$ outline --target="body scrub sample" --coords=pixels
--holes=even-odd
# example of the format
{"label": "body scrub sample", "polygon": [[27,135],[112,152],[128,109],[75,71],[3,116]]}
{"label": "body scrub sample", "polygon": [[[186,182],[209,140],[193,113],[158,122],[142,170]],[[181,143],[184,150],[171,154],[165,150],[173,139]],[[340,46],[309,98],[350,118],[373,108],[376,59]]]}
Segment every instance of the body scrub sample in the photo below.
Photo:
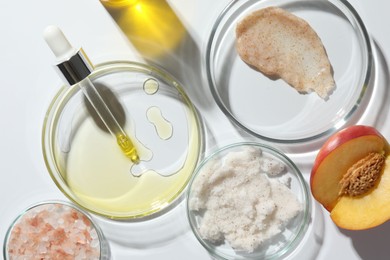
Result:
{"label": "body scrub sample", "polygon": [[238,23],[236,29],[236,48],[239,55],[243,61],[259,70],[259,71],[272,78],[281,78],[293,87],[300,93],[307,93],[314,91],[323,99],[327,99],[335,87],[332,68],[324,47],[318,35],[306,21],[278,7],[268,7],[251,13]]}
{"label": "body scrub sample", "polygon": [[252,252],[269,240],[282,232],[292,219],[303,210],[303,206],[289,187],[291,179],[284,175],[285,169],[283,164],[275,159],[264,156],[261,149],[248,147],[240,151],[231,151],[221,159],[208,161],[199,173],[192,186],[193,195],[189,200],[189,209],[193,211],[204,212],[199,227],[200,236],[204,239],[216,244],[221,243],[225,240],[234,250]]}

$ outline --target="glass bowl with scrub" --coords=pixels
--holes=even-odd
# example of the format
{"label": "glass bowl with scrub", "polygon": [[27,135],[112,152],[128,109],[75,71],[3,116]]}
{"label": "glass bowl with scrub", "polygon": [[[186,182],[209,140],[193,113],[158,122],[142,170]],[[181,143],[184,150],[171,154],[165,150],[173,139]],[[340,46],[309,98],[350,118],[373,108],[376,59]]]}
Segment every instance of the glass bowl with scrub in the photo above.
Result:
{"label": "glass bowl with scrub", "polygon": [[[372,62],[372,51],[370,37],[361,19],[356,11],[346,0],[321,0],[317,1],[305,0],[268,0],[260,1],[256,0],[240,1],[235,0],[225,7],[217,19],[212,29],[207,46],[206,57],[206,66],[208,82],[213,96],[217,104],[230,120],[250,134],[267,142],[299,147],[299,149],[304,149],[303,143],[320,140],[324,138],[349,123],[367,92],[371,76]],[[265,75],[243,61],[238,54],[236,46],[236,32],[237,24],[250,14],[270,6],[278,7],[306,21],[319,37],[322,43],[329,60],[335,84],[335,88],[326,101],[314,93],[301,94],[283,80]],[[292,57],[296,54],[290,53]]]}
{"label": "glass bowl with scrub", "polygon": [[243,142],[225,146],[207,156],[200,164],[190,182],[187,194],[187,214],[191,228],[197,239],[210,254],[217,259],[281,259],[293,251],[303,238],[310,222],[311,210],[311,201],[308,187],[300,171],[288,157],[281,152],[271,147],[259,143]]}
{"label": "glass bowl with scrub", "polygon": [[78,86],[62,87],[48,109],[44,123],[42,139],[44,158],[51,177],[62,192],[76,204],[93,213],[112,219],[141,219],[161,214],[168,210],[182,198],[182,194],[198,162],[202,147],[203,128],[198,113],[180,84],[167,73],[155,67],[133,62],[118,61],[98,65],[90,77],[100,95],[125,131],[134,145],[140,159],[139,163],[133,163],[118,147],[116,140],[108,131]]}

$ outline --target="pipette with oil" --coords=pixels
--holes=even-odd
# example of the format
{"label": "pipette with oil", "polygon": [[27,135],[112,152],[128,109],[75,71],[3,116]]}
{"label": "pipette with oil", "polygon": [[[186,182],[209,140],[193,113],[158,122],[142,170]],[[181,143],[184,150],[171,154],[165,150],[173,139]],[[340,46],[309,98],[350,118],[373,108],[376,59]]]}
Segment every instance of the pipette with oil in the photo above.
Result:
{"label": "pipette with oil", "polygon": [[138,164],[140,159],[134,144],[120,125],[112,112],[102,98],[89,77],[94,68],[92,64],[82,49],[77,49],[72,46],[59,28],[55,26],[48,26],[44,32],[44,38],[57,59],[58,63],[56,66],[59,70],[59,74],[68,85],[78,85],[109,131],[115,138],[121,150],[133,163]]}

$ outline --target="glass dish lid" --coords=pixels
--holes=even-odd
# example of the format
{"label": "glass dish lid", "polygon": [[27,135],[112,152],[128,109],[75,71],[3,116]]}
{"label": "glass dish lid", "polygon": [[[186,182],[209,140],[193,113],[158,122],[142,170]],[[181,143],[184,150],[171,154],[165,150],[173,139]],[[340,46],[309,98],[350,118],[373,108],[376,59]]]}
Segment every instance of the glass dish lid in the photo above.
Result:
{"label": "glass dish lid", "polygon": [[[264,140],[280,143],[299,143],[314,140],[329,135],[346,124],[358,107],[366,91],[370,77],[372,62],[372,58],[370,38],[360,17],[350,4],[343,0],[303,0],[249,0],[247,1],[233,1],[225,8],[217,19],[211,32],[206,51],[206,66],[208,82],[217,104],[230,120],[249,133]],[[307,21],[321,39],[332,67],[336,88],[327,100],[323,100],[314,93],[300,94],[294,89],[281,79],[271,79],[248,65],[239,56],[235,48],[236,40],[235,30],[238,22],[252,12],[270,6],[277,6]]]}

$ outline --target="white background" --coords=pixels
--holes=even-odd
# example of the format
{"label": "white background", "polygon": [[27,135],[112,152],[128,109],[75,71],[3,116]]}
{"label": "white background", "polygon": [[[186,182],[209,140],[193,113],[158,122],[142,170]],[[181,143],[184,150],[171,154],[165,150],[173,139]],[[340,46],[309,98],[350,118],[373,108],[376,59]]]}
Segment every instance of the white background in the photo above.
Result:
{"label": "white background", "polygon": [[[50,199],[66,199],[59,191],[50,178],[43,160],[41,145],[41,130],[47,107],[62,83],[52,67],[53,56],[42,38],[42,32],[47,25],[52,24],[60,26],[71,41],[83,46],[94,64],[111,59],[135,60],[138,55],[129,41],[98,0],[62,0],[10,1],[0,0],[0,116],[1,120],[0,131],[0,239],[1,243],[12,220],[25,208],[33,203]],[[116,226],[101,220],[103,230],[109,238],[114,259],[210,259],[210,257],[197,241],[190,231],[181,205],[166,216],[167,224],[163,221],[140,224],[136,227],[124,227],[133,234],[118,234],[112,226]],[[340,230],[331,222],[327,213],[314,203],[312,222],[303,243],[290,258],[297,259],[390,259],[390,222],[372,230],[356,232]],[[201,61],[193,62],[204,56],[206,42],[215,18],[229,1],[225,0],[167,0],[181,20],[192,40],[194,50],[191,54],[197,57],[182,56],[188,60],[187,64],[200,66],[193,69],[192,78],[187,90],[192,99],[201,112],[213,135],[221,139],[232,134],[232,126],[213,102],[205,81]],[[388,31],[390,3],[386,1],[374,1],[352,0],[350,2],[359,13],[375,43],[380,56],[383,60],[380,64],[384,79],[389,73],[385,62],[390,60],[390,36]],[[387,115],[387,111],[382,111],[387,119],[379,122],[375,121],[376,127],[390,140],[390,119]],[[310,168],[307,163],[301,169],[307,179]],[[378,115],[367,115],[360,123],[371,122],[370,118]],[[169,68],[171,73],[186,82],[179,73]],[[169,223],[169,217],[175,217],[175,224]],[[170,230],[168,232],[160,225],[166,225]],[[388,81],[384,80],[384,87],[388,87]]]}

